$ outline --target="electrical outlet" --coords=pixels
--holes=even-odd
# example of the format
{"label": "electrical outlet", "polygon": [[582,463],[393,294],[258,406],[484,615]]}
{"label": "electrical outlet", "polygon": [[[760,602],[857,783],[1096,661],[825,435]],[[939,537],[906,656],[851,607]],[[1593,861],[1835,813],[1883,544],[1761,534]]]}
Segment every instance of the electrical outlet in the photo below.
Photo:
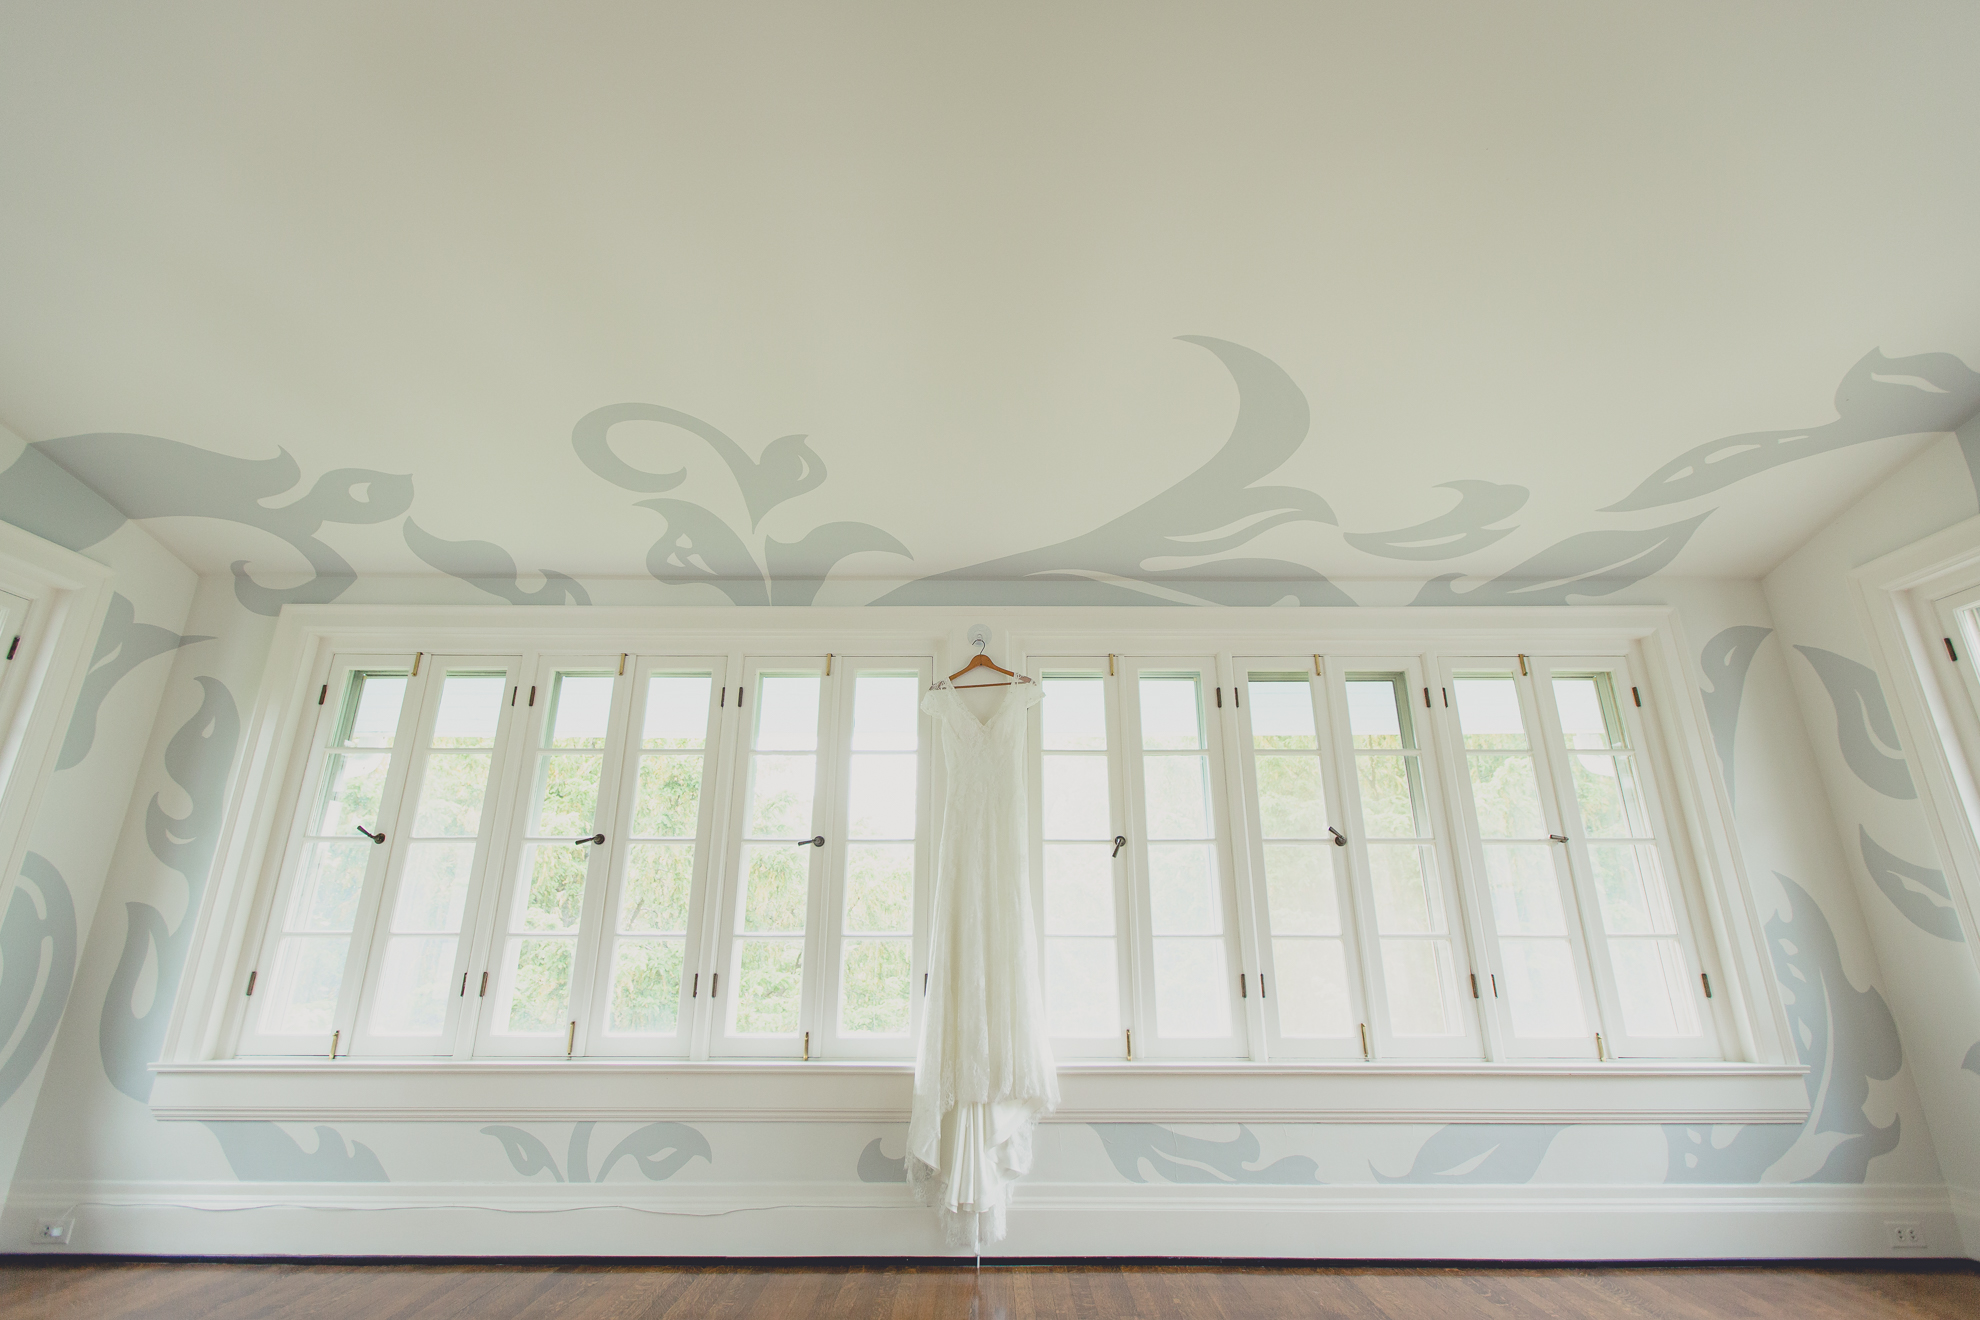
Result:
{"label": "electrical outlet", "polygon": [[34,1241],[37,1246],[60,1247],[70,1245],[74,1227],[73,1215],[62,1219],[42,1219],[37,1221],[37,1231]]}
{"label": "electrical outlet", "polygon": [[1890,1248],[1898,1250],[1921,1250],[1927,1247],[1926,1237],[1920,1224],[1904,1222],[1887,1222]]}

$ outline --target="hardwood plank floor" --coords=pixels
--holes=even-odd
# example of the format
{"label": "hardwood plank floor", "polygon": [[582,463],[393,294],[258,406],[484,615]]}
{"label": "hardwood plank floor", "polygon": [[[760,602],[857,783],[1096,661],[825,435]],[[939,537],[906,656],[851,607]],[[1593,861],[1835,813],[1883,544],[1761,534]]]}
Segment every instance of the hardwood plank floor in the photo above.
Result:
{"label": "hardwood plank floor", "polygon": [[1805,1265],[1448,1266],[1104,1263],[997,1266],[981,1272],[944,1265],[551,1263],[547,1264],[106,1261],[0,1257],[0,1317],[13,1320],[468,1320],[550,1317],[560,1320],[813,1320],[964,1318],[971,1320],[1275,1320],[1279,1317],[1408,1320],[1463,1318],[1653,1317],[1657,1320],[1833,1320],[1888,1316],[1948,1320],[1980,1318],[1980,1268],[1966,1262],[1923,1263],[1913,1268]]}

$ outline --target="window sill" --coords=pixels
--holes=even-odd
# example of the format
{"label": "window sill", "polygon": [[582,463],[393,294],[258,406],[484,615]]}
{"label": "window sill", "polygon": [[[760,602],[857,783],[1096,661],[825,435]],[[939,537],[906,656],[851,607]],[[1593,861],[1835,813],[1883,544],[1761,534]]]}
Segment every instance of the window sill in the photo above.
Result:
{"label": "window sill", "polygon": [[[151,1107],[157,1118],[170,1120],[389,1121],[478,1121],[902,1122],[907,1118],[913,1077],[911,1064],[847,1061],[377,1060],[272,1059],[156,1064]],[[1061,1106],[1048,1122],[1546,1123],[1697,1124],[1801,1123],[1809,1114],[1803,1067],[1721,1063],[1569,1062],[1540,1064],[1422,1063],[1077,1062],[1060,1066]]]}

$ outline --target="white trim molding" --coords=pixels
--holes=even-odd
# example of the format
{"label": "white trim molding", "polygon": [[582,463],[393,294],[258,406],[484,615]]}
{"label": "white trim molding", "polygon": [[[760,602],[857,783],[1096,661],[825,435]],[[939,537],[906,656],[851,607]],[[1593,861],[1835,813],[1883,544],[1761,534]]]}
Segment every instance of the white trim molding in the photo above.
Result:
{"label": "white trim molding", "polygon": [[[344,1058],[337,1060],[240,1060],[154,1065],[153,1113],[162,1120],[461,1121],[906,1122],[913,1068],[901,1063],[751,1061],[654,1063],[604,1059],[409,1061]],[[1290,1065],[1231,1062],[1211,1064],[1073,1063],[1059,1068],[1062,1104],[1047,1122],[1592,1123],[1803,1123],[1810,1110],[1801,1066],[1576,1064],[1325,1063]]]}
{"label": "white trim molding", "polygon": [[[1174,1257],[1327,1260],[1411,1259],[1574,1260],[1921,1259],[1965,1255],[1946,1189],[1942,1186],[1766,1184],[1747,1186],[1218,1186],[1147,1183],[1072,1184],[1025,1180],[1015,1188],[1008,1239],[984,1251],[985,1258]],[[614,1182],[610,1184],[463,1184],[17,1183],[0,1219],[0,1250],[31,1249],[38,1219],[74,1217],[73,1250],[92,1254],[273,1256],[626,1257],[967,1256],[943,1243],[938,1224],[901,1184],[828,1183]],[[1890,1228],[1901,1223],[1921,1230],[1923,1248],[1893,1249]]]}

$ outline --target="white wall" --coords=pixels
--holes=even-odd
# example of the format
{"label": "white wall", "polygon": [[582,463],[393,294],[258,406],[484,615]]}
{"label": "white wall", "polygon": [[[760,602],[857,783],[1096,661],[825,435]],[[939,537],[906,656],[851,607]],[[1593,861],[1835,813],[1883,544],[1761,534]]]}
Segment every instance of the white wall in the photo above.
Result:
{"label": "white wall", "polygon": [[[1715,733],[1730,737],[1740,840],[1810,1068],[1814,1115],[1804,1128],[1424,1125],[1047,1125],[1003,1250],[1012,1254],[1712,1256],[1883,1255],[1891,1219],[1924,1224],[1933,1251],[1959,1252],[1933,1142],[1882,992],[1886,983],[1817,770],[1824,729],[1804,730],[1788,656],[1758,583],[1651,579],[1612,600],[1674,602],[1719,716]],[[901,1128],[850,1124],[385,1124],[159,1123],[144,1100],[164,991],[177,982],[189,897],[201,887],[243,720],[258,684],[273,620],[239,605],[231,579],[203,579],[183,629],[218,638],[177,652],[124,824],[101,913],[89,935],[0,1229],[0,1250],[26,1247],[39,1218],[76,1212],[76,1250],[125,1252],[693,1254],[936,1253],[943,1247],[898,1180]],[[362,579],[340,600],[486,601],[457,580]],[[1740,684],[1722,662],[1727,628],[1758,645]],[[189,822],[163,843],[144,829],[152,802]]]}
{"label": "white wall", "polygon": [[[1980,933],[1962,931],[1951,904],[1883,863],[1881,884],[1870,869],[1884,854],[1944,876],[1945,864],[1936,852],[1923,812],[1915,769],[1905,764],[1885,715],[1889,678],[1876,672],[1876,651],[1850,600],[1848,571],[1974,515],[1974,483],[1958,440],[1949,437],[1932,446],[1872,491],[1765,578],[1765,594],[1779,626],[1779,653],[1789,668],[1830,806],[1832,844],[1856,891],[1864,934],[1883,968],[1912,1073],[1948,1181],[1964,1207],[1967,1250],[1980,1253],[1980,978],[1967,943]],[[1845,755],[1845,731],[1855,731],[1856,756]]]}

